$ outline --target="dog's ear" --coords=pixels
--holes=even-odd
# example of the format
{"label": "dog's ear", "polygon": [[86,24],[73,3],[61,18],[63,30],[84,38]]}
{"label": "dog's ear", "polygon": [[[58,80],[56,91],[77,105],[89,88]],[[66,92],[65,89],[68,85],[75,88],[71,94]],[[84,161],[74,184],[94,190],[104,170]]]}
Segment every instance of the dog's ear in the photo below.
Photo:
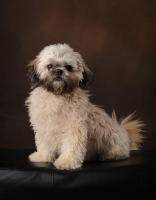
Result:
{"label": "dog's ear", "polygon": [[31,89],[34,89],[40,85],[40,83],[38,75],[35,69],[36,67],[36,59],[31,61],[30,61],[28,65],[27,66],[29,67],[27,75],[31,82],[31,87],[32,85]]}
{"label": "dog's ear", "polygon": [[83,60],[83,70],[84,68],[83,74],[83,78],[80,82],[79,84],[80,88],[84,90],[88,90],[89,88],[89,87],[93,81],[94,79],[94,75],[93,74],[88,68],[85,62]]}

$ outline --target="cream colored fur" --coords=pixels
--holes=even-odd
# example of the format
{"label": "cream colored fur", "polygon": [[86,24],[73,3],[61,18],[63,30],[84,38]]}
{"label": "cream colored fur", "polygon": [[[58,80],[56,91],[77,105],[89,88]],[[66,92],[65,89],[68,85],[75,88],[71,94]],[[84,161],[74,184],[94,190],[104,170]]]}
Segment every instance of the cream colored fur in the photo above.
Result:
{"label": "cream colored fur", "polygon": [[[41,85],[30,92],[30,94],[26,102],[28,108],[31,124],[35,133],[35,140],[37,151],[30,155],[29,159],[34,162],[52,162],[56,168],[69,170],[81,167],[84,160],[93,160],[97,159],[101,161],[108,160],[114,160],[123,159],[129,157],[131,149],[138,149],[143,137],[140,134],[143,124],[138,120],[132,120],[132,115],[130,115],[124,119],[120,124],[117,122],[115,114],[111,117],[107,115],[105,111],[97,106],[90,103],[88,93],[77,85],[71,93],[58,95],[52,92],[48,91]],[[52,45],[45,48],[37,57],[33,64],[36,66],[36,70],[41,80],[48,76],[48,72],[45,66],[50,62],[67,63],[73,66],[73,73],[72,75],[63,68],[64,64],[59,66],[64,72],[65,76],[72,76],[77,80],[81,81],[83,78],[82,72],[85,70],[89,70],[80,55],[72,50],[68,45],[62,45]]]}

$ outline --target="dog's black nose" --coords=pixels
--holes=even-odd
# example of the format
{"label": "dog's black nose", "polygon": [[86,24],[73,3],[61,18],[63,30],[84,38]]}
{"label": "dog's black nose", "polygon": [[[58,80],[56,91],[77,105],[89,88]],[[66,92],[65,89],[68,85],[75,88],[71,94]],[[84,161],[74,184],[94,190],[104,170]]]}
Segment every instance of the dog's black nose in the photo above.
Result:
{"label": "dog's black nose", "polygon": [[55,69],[55,74],[59,76],[61,76],[63,74],[63,70],[59,69],[57,69],[56,71]]}

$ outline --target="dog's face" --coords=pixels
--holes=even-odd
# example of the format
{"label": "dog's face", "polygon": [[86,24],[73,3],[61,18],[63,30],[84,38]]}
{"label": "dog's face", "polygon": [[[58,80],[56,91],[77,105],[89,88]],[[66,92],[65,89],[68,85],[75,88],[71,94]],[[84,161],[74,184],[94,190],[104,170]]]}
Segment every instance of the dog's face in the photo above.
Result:
{"label": "dog's face", "polygon": [[48,91],[52,92],[57,95],[60,95],[69,94],[73,92],[79,87],[82,89],[87,90],[93,80],[93,75],[84,62],[80,54],[76,52],[74,52],[72,48],[65,44],[59,44],[55,45],[51,45],[44,48],[39,54],[36,58],[36,59],[30,62],[28,66],[30,67],[28,71],[28,75],[31,80],[32,86],[33,89],[39,86],[45,87],[44,88]]}

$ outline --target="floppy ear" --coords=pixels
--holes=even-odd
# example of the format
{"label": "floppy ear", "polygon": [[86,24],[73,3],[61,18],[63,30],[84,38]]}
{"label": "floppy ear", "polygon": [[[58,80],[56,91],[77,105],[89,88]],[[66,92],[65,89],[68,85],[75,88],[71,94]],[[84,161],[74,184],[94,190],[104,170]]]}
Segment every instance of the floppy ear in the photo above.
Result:
{"label": "floppy ear", "polygon": [[83,60],[83,67],[84,71],[83,74],[83,78],[80,82],[79,84],[80,88],[84,90],[88,90],[89,88],[89,87],[93,81],[94,79],[94,75],[93,74],[88,68],[85,62]]}
{"label": "floppy ear", "polygon": [[28,65],[29,68],[28,71],[27,75],[31,82],[32,87],[30,88],[33,89],[34,89],[40,85],[39,83],[40,83],[38,74],[37,73],[35,70],[36,59],[31,61],[30,61]]}

